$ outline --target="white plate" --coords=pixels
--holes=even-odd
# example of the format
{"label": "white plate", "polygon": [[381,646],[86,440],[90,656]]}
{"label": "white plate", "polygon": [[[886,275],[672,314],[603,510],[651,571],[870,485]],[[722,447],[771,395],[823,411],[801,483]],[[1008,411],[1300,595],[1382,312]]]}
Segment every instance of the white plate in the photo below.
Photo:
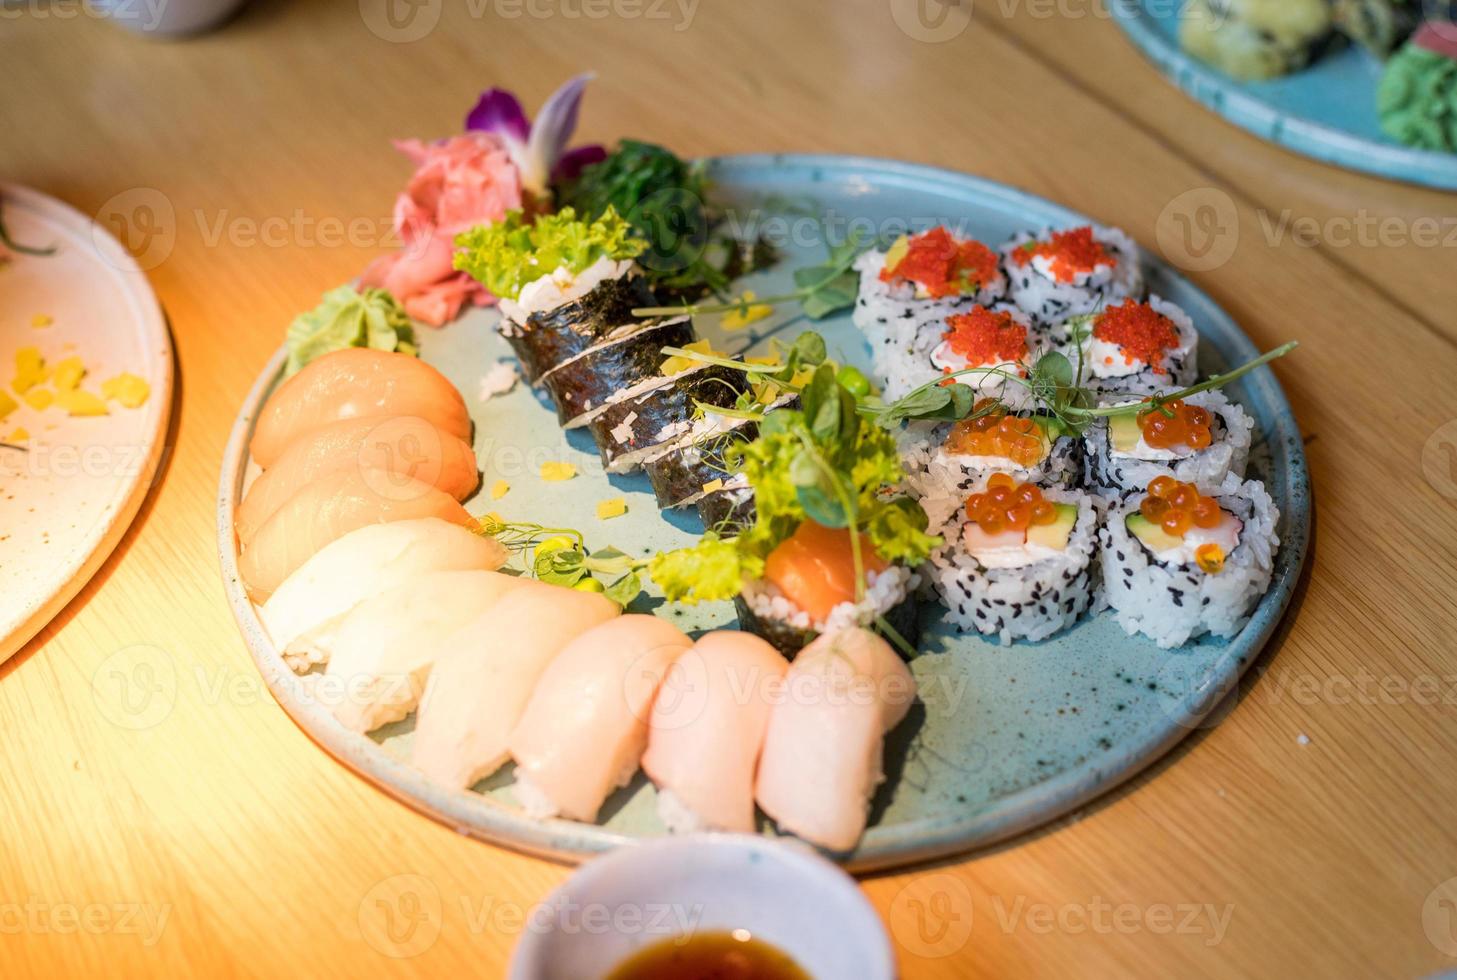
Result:
{"label": "white plate", "polygon": [[[37,346],[50,364],[76,353],[90,370],[82,386],[96,392],[102,380],[124,371],[143,377],[151,387],[150,398],[136,410],[112,404],[109,416],[72,418],[56,407],[37,412],[24,403],[0,424],[0,442],[19,426],[31,433],[26,452],[0,448],[0,663],[12,655],[48,623],[84,586],[119,542],[140,507],[160,463],[172,398],[173,352],[163,313],[141,268],[105,229],[65,204],[25,188],[0,183],[0,206],[13,241],[36,247],[58,246],[55,254],[44,257],[17,255],[0,273],[0,382],[14,397],[15,352],[22,347]],[[51,326],[34,328],[31,320],[40,313],[53,319]]]}

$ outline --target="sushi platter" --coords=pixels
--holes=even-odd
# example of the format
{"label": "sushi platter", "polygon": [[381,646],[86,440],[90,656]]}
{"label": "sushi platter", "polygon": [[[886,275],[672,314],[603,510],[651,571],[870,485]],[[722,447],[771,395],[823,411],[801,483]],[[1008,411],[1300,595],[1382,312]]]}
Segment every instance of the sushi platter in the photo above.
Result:
{"label": "sushi platter", "polygon": [[[454,230],[453,297],[484,285],[500,305],[456,304],[439,330],[418,328],[382,286],[326,295],[327,310],[302,316],[243,404],[225,455],[217,525],[225,586],[246,642],[277,701],[321,747],[393,796],[473,837],[566,861],[683,829],[797,835],[855,870],[889,867],[982,847],[1066,814],[1137,773],[1201,723],[1277,629],[1305,557],[1310,501],[1301,437],[1267,361],[1222,309],[1123,235],[1059,206],[975,177],[903,163],[847,157],[778,155],[715,158],[690,167],[712,196],[716,224],[752,240],[764,259],[734,266],[714,295],[680,296],[614,208],[523,217],[517,209]],[[319,323],[348,339],[321,350]],[[643,149],[626,143],[596,173]]]}
{"label": "sushi platter", "polygon": [[[1446,190],[1457,190],[1457,153],[1404,145],[1383,131],[1378,92],[1384,69],[1381,59],[1357,43],[1330,45],[1325,39],[1311,43],[1322,50],[1309,66],[1278,77],[1244,80],[1226,74],[1180,47],[1181,4],[1154,3],[1149,0],[1117,0],[1109,6],[1116,22],[1148,59],[1181,90],[1238,126],[1296,153],[1357,171]],[[1452,5],[1442,2],[1417,3],[1400,0],[1344,0],[1336,8],[1364,5],[1379,9],[1407,7],[1450,18]],[[1282,0],[1263,4],[1277,21],[1294,19]],[[1457,32],[1449,22],[1440,29],[1448,47]],[[1325,0],[1301,0],[1301,6],[1323,4]]]}

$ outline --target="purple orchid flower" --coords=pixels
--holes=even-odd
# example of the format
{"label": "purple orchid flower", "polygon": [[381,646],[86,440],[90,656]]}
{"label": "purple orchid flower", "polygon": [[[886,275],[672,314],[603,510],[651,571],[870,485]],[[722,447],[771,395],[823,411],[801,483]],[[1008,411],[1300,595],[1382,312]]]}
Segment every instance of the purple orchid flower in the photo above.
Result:
{"label": "purple orchid flower", "polygon": [[537,195],[544,195],[551,180],[572,178],[589,164],[605,159],[605,149],[599,145],[584,146],[568,151],[566,145],[577,125],[579,107],[586,85],[594,76],[588,73],[573,77],[551,95],[543,105],[534,124],[528,119],[515,95],[507,90],[493,88],[484,92],[466,119],[466,129],[493,133],[501,139],[519,171],[523,188]]}

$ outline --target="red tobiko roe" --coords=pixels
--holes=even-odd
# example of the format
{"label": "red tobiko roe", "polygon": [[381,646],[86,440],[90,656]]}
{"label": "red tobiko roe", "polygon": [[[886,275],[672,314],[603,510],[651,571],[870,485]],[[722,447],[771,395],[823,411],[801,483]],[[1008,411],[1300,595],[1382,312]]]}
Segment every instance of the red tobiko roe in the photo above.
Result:
{"label": "red tobiko roe", "polygon": [[1027,328],[1016,321],[1009,312],[994,312],[981,306],[974,306],[970,312],[947,317],[947,322],[951,329],[943,335],[951,350],[972,366],[979,366],[1019,361],[1027,356]]}
{"label": "red tobiko roe", "polygon": [[995,278],[997,271],[997,256],[990,248],[976,240],[956,241],[945,227],[938,227],[909,239],[906,253],[895,266],[882,269],[880,279],[886,282],[901,279],[913,281],[923,286],[932,297],[939,298],[972,291]]}
{"label": "red tobiko roe", "polygon": [[1121,305],[1109,308],[1096,318],[1093,329],[1093,337],[1118,346],[1128,360],[1141,360],[1157,371],[1161,371],[1165,351],[1177,348],[1179,341],[1178,333],[1172,321],[1156,311],[1148,304],[1126,299]]}
{"label": "red tobiko roe", "polygon": [[1034,241],[1012,251],[1013,259],[1020,266],[1025,266],[1035,257],[1040,256],[1050,260],[1052,277],[1060,282],[1071,283],[1080,274],[1091,274],[1099,265],[1116,266],[1118,261],[1094,238],[1092,226],[1084,226],[1067,231],[1054,231],[1047,242]]}

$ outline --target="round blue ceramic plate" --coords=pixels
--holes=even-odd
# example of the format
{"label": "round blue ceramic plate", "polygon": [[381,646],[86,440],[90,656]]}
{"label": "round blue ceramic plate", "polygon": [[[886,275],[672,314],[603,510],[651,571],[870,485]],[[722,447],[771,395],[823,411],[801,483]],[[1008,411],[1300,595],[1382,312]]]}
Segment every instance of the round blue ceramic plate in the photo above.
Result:
{"label": "round blue ceramic plate", "polygon": [[1177,35],[1179,4],[1151,3],[1146,0],[1113,0],[1111,8],[1117,22],[1149,59],[1184,92],[1242,128],[1297,153],[1350,169],[1446,190],[1457,190],[1457,156],[1406,147],[1382,134],[1376,108],[1376,89],[1383,68],[1380,62],[1355,46],[1329,53],[1304,70],[1269,82],[1239,82],[1186,55],[1180,48]]}
{"label": "round blue ceramic plate", "polygon": [[[885,781],[873,803],[869,830],[854,853],[838,856],[855,870],[883,868],[981,847],[1056,818],[1128,779],[1201,724],[1272,635],[1291,596],[1306,551],[1311,500],[1301,438],[1274,374],[1261,368],[1232,389],[1264,433],[1259,467],[1281,509],[1280,548],[1273,584],[1244,632],[1231,641],[1200,641],[1170,652],[1127,635],[1108,616],[1091,617],[1049,642],[1001,647],[939,625],[940,606],[925,607],[925,639],[913,667],[923,701],[889,739]],[[943,224],[996,243],[1022,229],[1086,223],[1084,216],[1013,189],[961,174],[894,162],[832,156],[744,156],[711,161],[716,190],[740,232],[765,231],[783,242],[785,258],[777,267],[742,282],[762,296],[787,290],[793,268],[822,260],[821,218],[838,239],[851,224],[875,232]],[[425,331],[423,357],[447,374],[471,403],[485,488],[504,478],[512,489],[497,501],[483,493],[467,505],[471,510],[583,530],[591,547],[611,545],[642,554],[689,543],[702,531],[695,516],[660,514],[644,476],[605,476],[586,432],[563,433],[543,399],[525,386],[483,402],[476,397],[486,369],[510,353],[494,331],[495,311],[476,311],[441,331]],[[343,730],[280,660],[238,582],[232,524],[234,505],[251,473],[246,448],[258,408],[278,378],[281,354],[264,371],[243,407],[225,457],[218,522],[224,579],[239,624],[264,677],[282,706],[323,747],[385,791],[468,834],[530,852],[570,860],[661,833],[652,786],[641,777],[608,800],[598,825],[528,819],[513,801],[509,769],[465,793],[434,787],[407,764],[411,720],[364,737]],[[870,351],[846,314],[815,324],[786,312],[741,331],[725,332],[715,316],[698,319],[699,332],[721,350],[766,352],[772,337],[791,338],[812,325],[826,336],[833,353],[868,370]],[[1150,259],[1150,287],[1190,311],[1202,333],[1201,362],[1212,370],[1254,357],[1258,351],[1207,295]],[[731,605],[674,607],[645,596],[641,605],[691,631],[734,625]],[[546,461],[571,461],[581,474],[568,482],[543,483],[537,473]],[[621,496],[629,503],[627,515],[603,522],[594,516],[598,500]]]}

